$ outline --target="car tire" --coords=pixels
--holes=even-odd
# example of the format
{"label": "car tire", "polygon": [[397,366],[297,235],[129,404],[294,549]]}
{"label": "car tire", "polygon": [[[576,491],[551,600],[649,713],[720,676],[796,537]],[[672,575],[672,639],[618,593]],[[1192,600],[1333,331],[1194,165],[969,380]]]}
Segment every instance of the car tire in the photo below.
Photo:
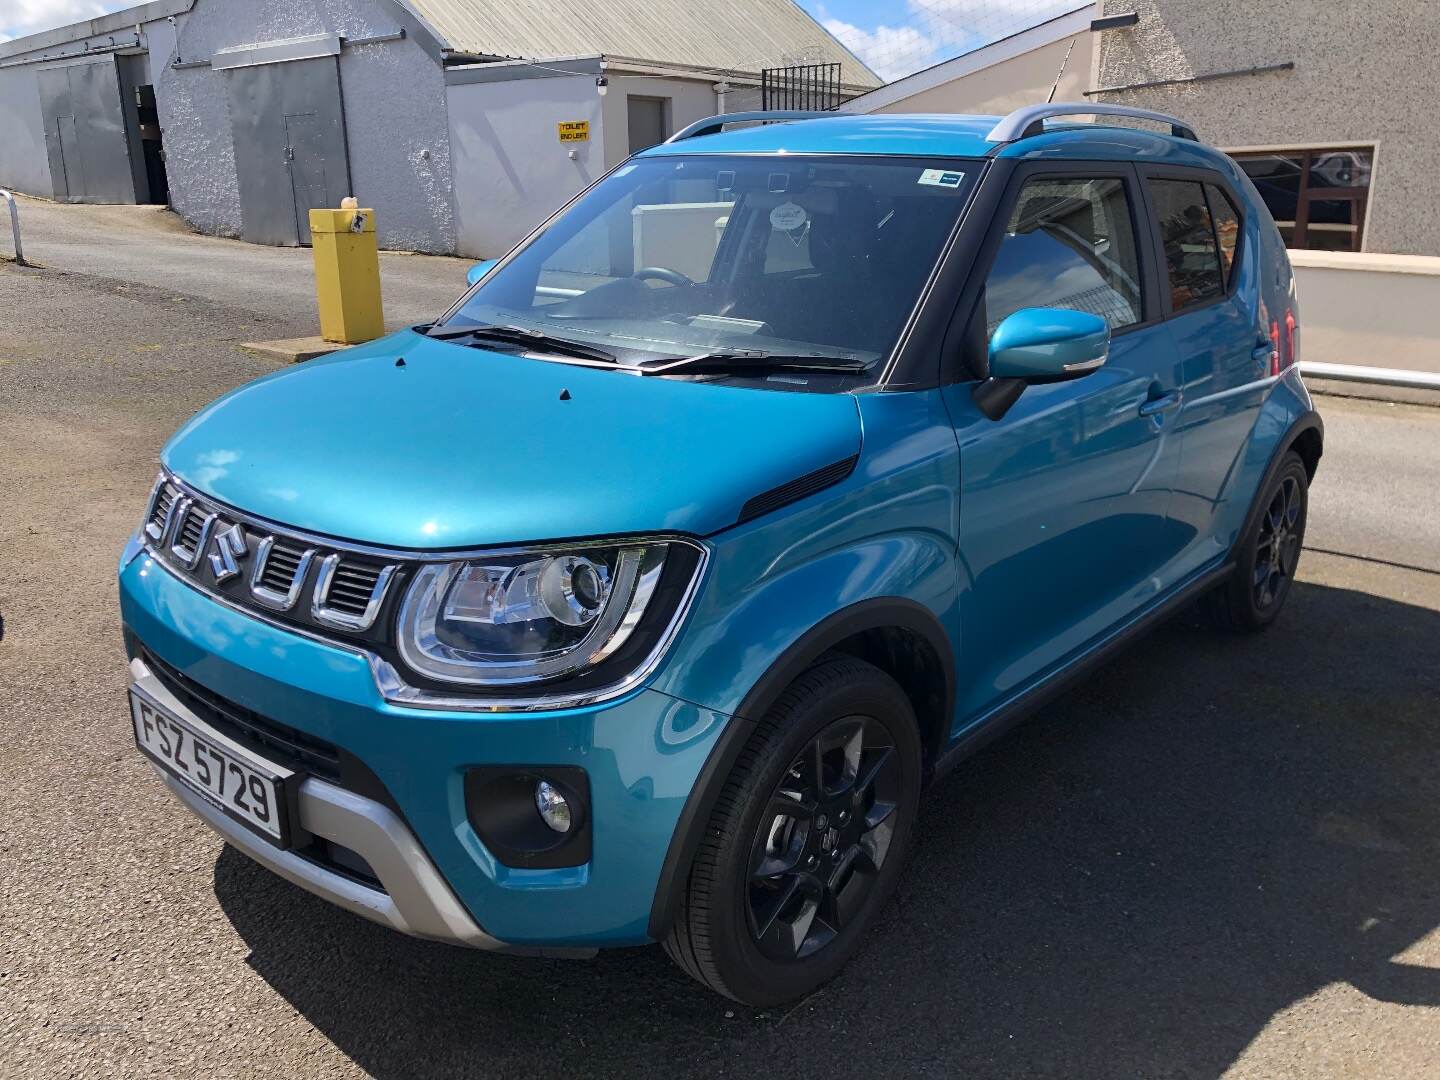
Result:
{"label": "car tire", "polygon": [[874,666],[852,657],[832,656],[821,660],[792,683],[757,726],[719,795],[688,876],[664,949],[683,970],[713,990],[750,1006],[767,1007],[803,997],[833,978],[858,950],[896,886],[916,816],[922,772],[920,736],[910,702],[894,680]]}
{"label": "car tire", "polygon": [[1302,549],[1308,506],[1309,475],[1299,454],[1289,450],[1262,495],[1261,511],[1237,548],[1235,571],[1229,579],[1203,597],[1200,606],[1210,622],[1220,630],[1235,633],[1255,632],[1266,628],[1277,618],[1289,594]]}

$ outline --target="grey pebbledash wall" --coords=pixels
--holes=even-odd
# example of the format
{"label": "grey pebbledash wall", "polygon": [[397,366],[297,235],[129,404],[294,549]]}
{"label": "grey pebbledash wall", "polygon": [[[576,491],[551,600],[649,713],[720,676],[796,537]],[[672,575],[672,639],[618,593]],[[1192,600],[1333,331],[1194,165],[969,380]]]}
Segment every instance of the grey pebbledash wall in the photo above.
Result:
{"label": "grey pebbledash wall", "polygon": [[[443,254],[454,250],[455,236],[444,80],[441,64],[413,38],[343,48],[339,60],[353,193],[363,206],[377,206],[377,240],[381,247]],[[240,198],[228,110],[225,73],[205,66],[175,67],[175,56],[152,56],[174,209],[198,229],[225,237],[241,235]],[[186,21],[175,49],[181,63],[209,59],[217,50],[240,45],[330,32],[354,39],[392,35],[400,28],[394,13],[396,5],[367,0],[331,4],[318,0],[252,0],[246,3],[198,2]]]}
{"label": "grey pebbledash wall", "polygon": [[1107,87],[1293,62],[1294,70],[1097,95],[1096,100],[1156,109],[1185,117],[1206,141],[1229,150],[1367,144],[1376,148],[1363,240],[1366,252],[1440,256],[1440,199],[1436,199],[1440,165],[1440,140],[1435,137],[1436,80],[1440,54],[1440,3],[1435,0],[1366,0],[1365,4],[1291,0],[1103,0],[1103,16],[1138,12],[1136,27],[1102,33],[1097,51],[1095,87]]}

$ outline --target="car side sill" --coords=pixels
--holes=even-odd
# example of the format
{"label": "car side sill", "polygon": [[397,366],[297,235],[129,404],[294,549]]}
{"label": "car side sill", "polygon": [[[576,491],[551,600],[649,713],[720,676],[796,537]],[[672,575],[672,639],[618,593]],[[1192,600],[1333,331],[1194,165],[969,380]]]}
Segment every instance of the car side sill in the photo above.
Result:
{"label": "car side sill", "polygon": [[1071,685],[1110,659],[1119,651],[1207,591],[1227,579],[1234,571],[1234,562],[1227,559],[1224,563],[1199,575],[1169,597],[1117,629],[1073,663],[1058,670],[1029,690],[974,723],[945,751],[936,759],[929,779],[932,784],[985,745],[1004,734]]}

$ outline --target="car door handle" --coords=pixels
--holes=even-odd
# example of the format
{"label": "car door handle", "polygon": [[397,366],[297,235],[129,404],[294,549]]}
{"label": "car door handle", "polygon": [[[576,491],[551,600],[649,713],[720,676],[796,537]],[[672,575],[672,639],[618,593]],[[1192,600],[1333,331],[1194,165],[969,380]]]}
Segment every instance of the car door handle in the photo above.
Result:
{"label": "car door handle", "polygon": [[1141,417],[1153,417],[1167,412],[1179,406],[1181,401],[1181,397],[1178,391],[1172,391],[1157,397],[1151,398],[1140,405],[1138,411]]}

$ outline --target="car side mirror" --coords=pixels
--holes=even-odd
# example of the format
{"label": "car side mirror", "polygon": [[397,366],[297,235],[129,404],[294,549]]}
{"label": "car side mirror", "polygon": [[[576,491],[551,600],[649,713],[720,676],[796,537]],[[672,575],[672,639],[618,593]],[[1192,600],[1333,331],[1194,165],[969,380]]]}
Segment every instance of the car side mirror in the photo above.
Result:
{"label": "car side mirror", "polygon": [[467,284],[472,286],[484,277],[496,264],[498,260],[492,259],[479,262],[473,265],[466,274]]}
{"label": "car side mirror", "polygon": [[972,394],[976,405],[987,418],[998,421],[1010,409],[1028,385],[1068,381],[1093,372],[1107,361],[1110,338],[1109,326],[1103,319],[1090,313],[1058,308],[1028,308],[1017,310],[1003,320],[991,336],[988,353],[989,378],[976,385]]}
{"label": "car side mirror", "polygon": [[1013,313],[1001,322],[992,335],[989,347],[989,374],[995,378],[1018,378],[1030,383],[1058,382],[1080,377],[1101,367],[1107,359],[1110,339],[1109,327],[1103,319],[1091,313],[1059,308],[1024,308]]}

